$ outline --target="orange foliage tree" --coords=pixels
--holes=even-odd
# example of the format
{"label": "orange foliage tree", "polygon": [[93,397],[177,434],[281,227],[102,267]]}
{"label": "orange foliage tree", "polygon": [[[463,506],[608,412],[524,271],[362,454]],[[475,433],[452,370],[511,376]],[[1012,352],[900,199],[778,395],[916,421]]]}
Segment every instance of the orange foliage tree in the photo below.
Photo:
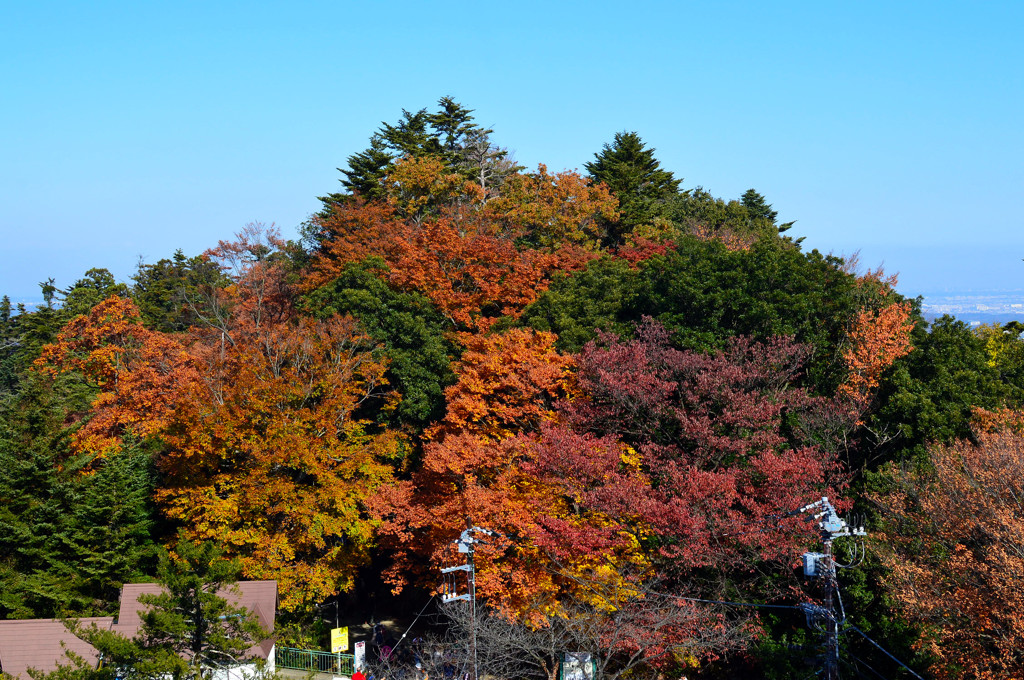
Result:
{"label": "orange foliage tree", "polygon": [[557,266],[558,260],[553,255],[532,249],[518,250],[510,240],[483,234],[461,234],[459,226],[450,219],[443,218],[427,223],[418,233],[397,243],[395,257],[388,277],[391,284],[402,290],[420,292],[431,300],[443,315],[458,329],[485,329],[500,316],[506,315],[515,317],[546,288],[550,271]]}
{"label": "orange foliage tree", "polygon": [[848,378],[839,388],[839,395],[848,398],[857,410],[863,410],[878,386],[882,373],[897,360],[912,350],[910,339],[914,324],[911,318],[911,306],[909,301],[889,303],[876,310],[862,308],[854,318],[848,336],[848,345],[842,354],[849,370]]}
{"label": "orange foliage tree", "polygon": [[404,445],[400,436],[375,425],[371,416],[397,403],[385,382],[386,361],[349,318],[335,317],[322,321],[295,318],[286,268],[275,252],[274,236],[252,228],[232,242],[224,242],[208,254],[226,269],[234,282],[224,290],[211,291],[213,315],[185,341],[145,329],[132,302],[113,297],[71,323],[38,362],[44,371],[78,370],[100,387],[88,425],[80,431],[80,449],[95,455],[110,455],[124,437],[154,437],[163,445],[156,460],[163,474],[155,497],[170,518],[182,523],[188,539],[220,541],[229,555],[241,558],[245,577],[278,579],[283,609],[296,609],[352,586],[356,568],[366,560],[375,523],[366,512],[367,499],[389,482]]}
{"label": "orange foliage tree", "polygon": [[386,363],[376,356],[351,319],[336,317],[322,322],[306,320],[272,326],[233,345],[218,366],[217,388],[207,390],[193,408],[185,409],[162,431],[167,450],[159,462],[167,480],[155,495],[169,516],[183,523],[190,539],[217,540],[241,560],[247,578],[277,578],[284,610],[312,604],[353,585],[356,568],[365,562],[373,537],[374,522],[364,513],[367,500],[392,479],[393,465],[403,445],[396,433],[378,430],[358,411],[370,400],[381,396],[385,408],[393,397],[383,394]]}
{"label": "orange foliage tree", "polygon": [[482,212],[473,216],[450,212],[419,221],[405,219],[397,207],[354,200],[335,206],[329,215],[317,219],[323,235],[323,245],[312,262],[303,288],[311,290],[323,285],[340,275],[347,264],[378,256],[387,265],[383,277],[398,290],[418,292],[430,299],[457,330],[485,330],[500,316],[517,316],[545,290],[554,271],[570,271],[581,268],[596,255],[570,243],[556,249],[520,248],[508,235],[499,235],[494,218]]}
{"label": "orange foliage tree", "polygon": [[[381,527],[383,546],[395,551],[396,560],[389,577],[398,588],[415,579],[435,580],[436,574],[426,566],[443,561],[451,543],[466,526],[467,518],[502,534],[478,553],[478,590],[497,604],[517,611],[539,599],[550,602],[561,586],[541,548],[533,539],[546,533],[542,517],[567,517],[573,513],[564,498],[554,491],[550,480],[530,472],[538,452],[537,430],[554,415],[553,404],[572,390],[571,360],[554,351],[554,334],[515,329],[504,333],[463,337],[468,348],[456,370],[458,382],[447,389],[448,414],[429,434],[421,469],[408,481],[383,491],[378,498],[378,511],[386,518]],[[611,443],[616,457],[622,448]]]}
{"label": "orange foliage tree", "polygon": [[950,446],[935,446],[931,451],[931,468],[907,472],[889,468],[890,492],[875,498],[883,511],[884,527],[877,540],[882,561],[888,569],[885,586],[911,621],[921,624],[927,633],[919,645],[935,659],[932,670],[935,678],[976,678],[990,680],[1021,677],[1024,672],[1024,592],[1020,587],[1024,567],[1024,436],[1008,428],[978,434],[978,444],[962,441]]}
{"label": "orange foliage tree", "polygon": [[199,385],[200,377],[194,360],[185,345],[170,336],[146,329],[142,324],[139,308],[130,300],[114,296],[94,306],[88,315],[79,316],[68,323],[53,343],[45,347],[35,364],[38,371],[54,376],[61,371],[77,371],[99,389],[88,422],[75,434],[74,449],[97,460],[115,454],[120,447],[122,435],[129,434],[144,438],[161,432],[178,415],[182,395],[190,393]]}
{"label": "orange foliage tree", "polygon": [[160,462],[167,481],[156,495],[169,516],[184,523],[189,539],[218,539],[231,555],[240,557],[248,578],[277,578],[282,594],[281,607],[291,609],[315,602],[352,586],[356,567],[366,560],[374,525],[366,513],[366,502],[379,486],[390,483],[394,463],[403,446],[397,434],[375,427],[368,418],[377,409],[391,407],[399,397],[386,390],[386,362],[351,318],[334,317],[320,322],[296,317],[283,243],[274,231],[264,232],[258,226],[242,232],[235,241],[221,243],[206,254],[225,269],[233,284],[218,293],[220,316],[197,330],[192,350],[203,367],[204,392],[190,396],[193,408],[180,410],[178,419],[162,431],[167,450]]}
{"label": "orange foliage tree", "polygon": [[354,197],[343,203],[332,204],[330,212],[325,215],[314,216],[312,220],[320,234],[321,245],[304,277],[302,285],[305,290],[312,290],[325,284],[338,276],[346,265],[372,257],[379,257],[388,262],[394,261],[394,246],[411,230],[393,204],[378,201],[368,202],[358,197]]}
{"label": "orange foliage tree", "polygon": [[432,438],[439,439],[449,435],[468,434],[490,441],[502,440],[524,431],[536,431],[543,420],[551,417],[553,401],[565,395],[570,388],[573,362],[570,358],[559,354],[553,347],[558,338],[554,334],[526,329],[511,329],[501,334],[475,335],[466,333],[461,336],[465,349],[457,369],[458,382],[446,389],[447,412],[445,418],[430,433]]}

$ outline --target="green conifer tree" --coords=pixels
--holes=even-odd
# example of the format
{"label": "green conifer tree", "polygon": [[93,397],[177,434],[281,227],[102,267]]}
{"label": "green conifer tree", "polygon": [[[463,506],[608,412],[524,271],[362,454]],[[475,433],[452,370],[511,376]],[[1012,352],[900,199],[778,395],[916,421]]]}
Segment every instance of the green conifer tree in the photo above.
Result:
{"label": "green conifer tree", "polygon": [[601,152],[595,154],[595,160],[583,165],[594,182],[604,182],[619,199],[621,218],[617,225],[609,224],[609,239],[614,243],[620,242],[623,236],[638,226],[649,222],[660,213],[659,209],[665,200],[678,192],[681,180],[675,179],[671,172],[663,169],[654,155],[654,149],[646,147],[637,132],[618,132],[611,144],[605,144]]}
{"label": "green conifer tree", "polygon": [[141,595],[138,602],[149,607],[141,614],[141,631],[133,638],[129,639],[113,631],[84,626],[72,619],[66,623],[76,635],[97,649],[104,662],[99,669],[93,668],[81,658],[69,655],[68,662],[52,673],[32,673],[35,680],[112,680],[116,679],[177,680],[209,680],[215,673],[252,661],[247,654],[248,648],[268,637],[255,615],[242,607],[231,605],[224,595],[229,594],[237,580],[240,570],[239,562],[225,559],[220,549],[212,543],[193,544],[180,539],[171,554],[166,554],[160,566],[159,579],[164,591],[154,595]]}

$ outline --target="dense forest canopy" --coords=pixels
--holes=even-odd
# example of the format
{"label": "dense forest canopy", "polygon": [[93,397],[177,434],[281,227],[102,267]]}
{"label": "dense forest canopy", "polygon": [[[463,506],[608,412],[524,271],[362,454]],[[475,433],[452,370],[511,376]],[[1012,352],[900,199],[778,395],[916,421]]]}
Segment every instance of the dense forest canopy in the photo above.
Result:
{"label": "dense forest canopy", "polygon": [[[498,533],[477,552],[477,593],[503,620],[550,628],[584,618],[649,617],[653,592],[714,601],[797,605],[822,595],[798,567],[802,552],[821,548],[815,526],[789,513],[823,496],[868,515],[874,528],[867,562],[845,578],[850,620],[915,666],[938,677],[1014,677],[1021,672],[1018,600],[1022,517],[1017,476],[998,473],[1020,467],[1024,356],[1020,325],[975,329],[946,316],[929,326],[892,277],[803,247],[766,198],[752,188],[735,200],[720,199],[665,170],[637,132],[617,132],[578,172],[520,167],[460,103],[443,97],[435,110],[403,111],[342,167],[341,192],[327,193],[295,243],[257,223],[195,257],[177,251],[118,283],[106,270],[90,269],[66,291],[42,283],[45,304],[33,309],[0,306],[0,617],[86,616],[111,611],[121,583],[155,576],[160,548],[179,539],[214,543],[249,579],[277,579],[285,619],[300,638],[324,601],[352,591],[361,573],[373,568],[395,589],[438,587],[437,565],[469,521]],[[603,651],[608,673],[684,673],[697,677],[787,677],[816,644],[799,612],[790,616],[709,607]],[[894,676],[900,669],[869,645],[850,640],[849,652]]]}

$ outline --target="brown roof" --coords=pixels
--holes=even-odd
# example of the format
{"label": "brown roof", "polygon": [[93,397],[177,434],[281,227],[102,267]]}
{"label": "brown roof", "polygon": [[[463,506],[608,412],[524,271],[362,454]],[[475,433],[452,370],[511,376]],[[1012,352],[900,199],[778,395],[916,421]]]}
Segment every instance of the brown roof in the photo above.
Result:
{"label": "brown roof", "polygon": [[[0,671],[28,680],[27,668],[32,667],[51,672],[60,663],[65,661],[65,648],[81,656],[94,665],[98,656],[95,649],[70,633],[59,619],[32,619],[0,621]],[[274,629],[277,599],[277,581],[243,581],[236,584],[235,589],[222,590],[218,594],[232,604],[250,610],[255,614],[264,630],[270,633]],[[114,617],[95,617],[78,619],[85,626],[92,624],[112,630],[127,637],[134,637],[141,628],[140,612],[146,607],[137,601],[141,594],[158,594],[163,589],[157,584],[125,584],[122,589],[119,613],[115,623]],[[248,649],[248,654],[266,659],[273,647],[273,637],[269,638]]]}
{"label": "brown roof", "polygon": [[[55,670],[59,662],[66,661],[65,650],[78,654],[94,665],[97,660],[97,652],[89,645],[72,634],[59,619],[33,619],[29,620],[0,620],[0,670],[13,676],[28,679],[27,669],[31,667],[47,672]],[[84,626],[94,625],[108,630],[114,621],[114,617],[86,617],[78,620]]]}
{"label": "brown roof", "polygon": [[[277,581],[240,581],[232,588],[220,590],[218,594],[234,606],[245,608],[256,614],[262,628],[270,634],[274,630],[277,599]],[[145,610],[145,605],[138,603],[138,597],[143,594],[158,594],[163,591],[159,584],[125,584],[122,589],[119,614],[117,622],[111,629],[127,637],[135,637],[141,626],[141,612]],[[273,645],[273,639],[269,638],[247,650],[249,654],[266,659]]]}

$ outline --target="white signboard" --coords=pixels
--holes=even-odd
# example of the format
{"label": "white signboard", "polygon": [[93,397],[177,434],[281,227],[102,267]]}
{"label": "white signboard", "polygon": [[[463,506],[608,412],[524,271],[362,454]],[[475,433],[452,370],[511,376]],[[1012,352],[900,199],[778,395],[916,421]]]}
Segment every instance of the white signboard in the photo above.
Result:
{"label": "white signboard", "polygon": [[354,643],[354,658],[353,662],[354,670],[359,670],[365,667],[366,649],[366,641],[359,641]]}
{"label": "white signboard", "polygon": [[563,657],[562,676],[562,680],[593,680],[594,676],[594,666],[591,654],[587,652],[566,652]]}

